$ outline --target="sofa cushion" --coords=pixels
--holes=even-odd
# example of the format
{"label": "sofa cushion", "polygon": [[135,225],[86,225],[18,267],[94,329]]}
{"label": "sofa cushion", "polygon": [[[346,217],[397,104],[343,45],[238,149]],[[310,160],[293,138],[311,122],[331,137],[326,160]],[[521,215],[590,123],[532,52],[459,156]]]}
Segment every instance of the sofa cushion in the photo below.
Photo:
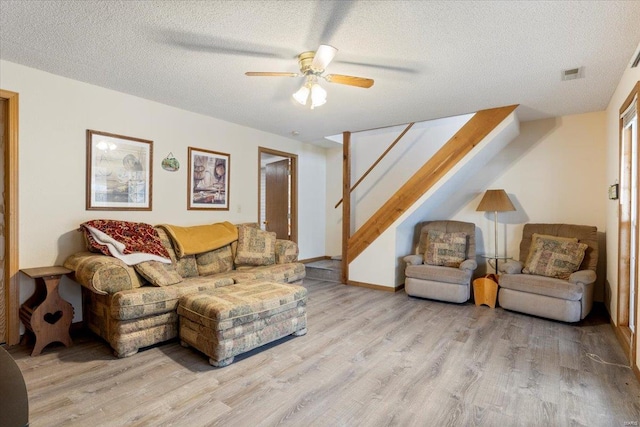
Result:
{"label": "sofa cushion", "polygon": [[111,301],[111,317],[118,320],[127,320],[174,311],[176,310],[179,298],[184,295],[206,291],[218,287],[231,285],[234,283],[232,278],[228,277],[220,277],[205,276],[201,277],[194,277],[186,279],[175,285],[162,287],[146,286],[133,290],[122,291],[114,294]]}
{"label": "sofa cushion", "polygon": [[238,269],[227,273],[233,278],[235,283],[244,282],[254,280],[264,280],[288,283],[293,283],[301,281],[306,276],[306,270],[304,264],[297,262],[293,263],[281,264],[267,266],[247,267],[240,266]]}
{"label": "sofa cushion", "polygon": [[256,266],[271,265],[275,263],[276,233],[272,232],[267,232],[256,228],[244,226],[238,227],[238,239],[237,252],[235,258],[235,265],[251,265]]}
{"label": "sofa cushion", "polygon": [[113,293],[120,291],[138,288],[142,286],[141,279],[132,266],[128,266],[116,258],[99,254],[88,252],[79,252],[68,257],[64,262],[64,266],[74,271],[74,279],[93,292],[103,295]]}
{"label": "sofa cushion", "polygon": [[504,288],[529,293],[552,297],[566,300],[577,301],[581,299],[583,295],[583,288],[581,285],[568,282],[560,279],[542,276],[523,274],[500,274],[499,284],[500,288]]}
{"label": "sofa cushion", "polygon": [[556,238],[548,238],[538,235],[536,240],[534,250],[526,260],[523,273],[530,274],[539,275],[567,280],[572,273],[578,270],[583,260],[587,244],[566,240],[559,240]]}
{"label": "sofa cushion", "polygon": [[447,267],[424,264],[422,265],[408,265],[405,270],[405,274],[407,278],[426,280],[463,285],[468,285],[472,272],[468,270],[462,270],[458,268],[453,268]]}
{"label": "sofa cushion", "polygon": [[176,270],[180,276],[184,278],[193,277],[197,277],[199,274],[195,255],[190,255],[178,258],[175,251],[174,251],[171,239],[163,228],[159,227],[155,227],[156,231],[161,242],[167,251],[171,260],[174,265]]}
{"label": "sofa cushion", "polygon": [[434,230],[428,230],[427,243],[424,255],[424,260],[425,264],[438,266],[457,267],[465,260],[466,254],[467,234],[462,232],[456,232],[450,233]]}
{"label": "sofa cushion", "polygon": [[155,261],[147,261],[135,265],[134,267],[137,272],[153,286],[167,286],[176,284],[182,282],[182,277],[177,272],[173,264],[166,264]]}
{"label": "sofa cushion", "polygon": [[288,240],[281,239],[277,239],[275,249],[275,262],[278,264],[282,264],[296,262],[298,259],[299,251],[299,247],[295,242]]}
{"label": "sofa cushion", "polygon": [[221,248],[196,255],[196,260],[198,272],[200,276],[226,272],[232,270],[234,262],[231,250],[231,245],[227,245]]}

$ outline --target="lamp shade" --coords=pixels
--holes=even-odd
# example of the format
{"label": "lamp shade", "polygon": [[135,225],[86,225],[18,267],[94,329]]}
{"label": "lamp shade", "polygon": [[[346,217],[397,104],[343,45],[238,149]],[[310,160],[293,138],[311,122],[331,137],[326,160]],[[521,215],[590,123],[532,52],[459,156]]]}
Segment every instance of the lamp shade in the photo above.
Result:
{"label": "lamp shade", "polygon": [[306,84],[305,83],[298,91],[293,94],[293,98],[299,103],[302,105],[306,105],[308,97],[310,93],[310,89],[308,88]]}
{"label": "lamp shade", "polygon": [[506,211],[514,211],[516,210],[514,206],[506,193],[502,188],[498,190],[487,190],[484,195],[481,201],[476,210],[477,211],[501,212]]}

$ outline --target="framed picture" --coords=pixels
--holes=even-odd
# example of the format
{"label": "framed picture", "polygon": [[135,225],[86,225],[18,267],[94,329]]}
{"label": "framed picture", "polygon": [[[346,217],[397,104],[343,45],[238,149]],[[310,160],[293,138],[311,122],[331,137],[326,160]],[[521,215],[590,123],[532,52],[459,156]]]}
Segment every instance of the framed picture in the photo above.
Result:
{"label": "framed picture", "polygon": [[91,130],[87,130],[86,208],[88,210],[152,210],[152,166],[153,142],[147,140]]}
{"label": "framed picture", "polygon": [[223,153],[190,147],[188,147],[188,201],[187,208],[190,210],[207,209],[229,210],[229,193],[230,155]]}

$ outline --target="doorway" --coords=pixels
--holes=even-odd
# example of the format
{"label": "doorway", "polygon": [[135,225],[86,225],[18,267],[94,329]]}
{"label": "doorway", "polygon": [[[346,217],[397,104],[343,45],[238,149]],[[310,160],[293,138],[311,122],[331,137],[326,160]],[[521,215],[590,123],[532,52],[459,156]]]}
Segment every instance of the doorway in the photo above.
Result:
{"label": "doorway", "polygon": [[297,242],[297,155],[261,147],[259,147],[259,193],[258,206],[260,227],[266,231],[275,232],[278,239],[285,239]]}
{"label": "doorway", "polygon": [[19,326],[18,309],[19,305],[18,278],[19,270],[18,265],[18,94],[0,89],[0,144],[2,148],[2,189],[0,234],[4,242],[1,252],[2,269],[0,291],[0,343],[5,342],[11,346],[19,343]]}
{"label": "doorway", "polygon": [[640,275],[640,152],[638,142],[638,98],[640,90],[640,82],[637,83],[620,110],[620,184],[619,204],[618,293],[616,330],[618,337],[629,357],[631,366],[635,366],[636,354],[637,350],[635,346],[638,323],[638,287]]}

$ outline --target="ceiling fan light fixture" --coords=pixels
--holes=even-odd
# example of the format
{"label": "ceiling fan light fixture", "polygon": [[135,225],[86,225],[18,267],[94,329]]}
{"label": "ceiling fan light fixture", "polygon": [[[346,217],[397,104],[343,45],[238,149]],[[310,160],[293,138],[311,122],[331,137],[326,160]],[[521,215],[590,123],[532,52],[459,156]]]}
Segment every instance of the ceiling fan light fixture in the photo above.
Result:
{"label": "ceiling fan light fixture", "polygon": [[303,85],[293,95],[294,100],[305,107],[309,102],[311,110],[326,103],[327,94],[326,90],[317,83],[317,77],[314,75],[308,75]]}
{"label": "ceiling fan light fixture", "polygon": [[310,93],[310,89],[306,83],[302,86],[301,86],[299,90],[297,91],[292,95],[295,101],[304,106],[307,102]]}
{"label": "ceiling fan light fixture", "polygon": [[325,104],[326,102],[327,93],[326,90],[316,83],[314,83],[311,88],[311,109]]}

